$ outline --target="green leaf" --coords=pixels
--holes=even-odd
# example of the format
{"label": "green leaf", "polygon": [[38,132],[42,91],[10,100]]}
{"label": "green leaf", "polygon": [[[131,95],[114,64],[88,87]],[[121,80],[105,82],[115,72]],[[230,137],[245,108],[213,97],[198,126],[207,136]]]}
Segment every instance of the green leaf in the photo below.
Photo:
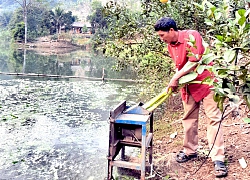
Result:
{"label": "green leaf", "polygon": [[232,41],[232,37],[226,37],[225,42],[231,42]]}
{"label": "green leaf", "polygon": [[184,84],[189,82],[195,79],[197,79],[195,78],[199,75],[197,74],[199,73],[191,72],[190,73],[180,78],[179,81],[180,84]]}
{"label": "green leaf", "polygon": [[206,65],[199,65],[197,69],[197,73],[199,74],[203,73],[203,72],[206,67]]}
{"label": "green leaf", "polygon": [[189,41],[194,44],[195,44],[195,38],[191,33],[189,36]]}
{"label": "green leaf", "polygon": [[215,91],[213,98],[215,102],[219,102],[220,97],[219,93],[216,93]]}
{"label": "green leaf", "polygon": [[230,63],[235,59],[236,55],[236,51],[234,50],[230,49],[225,52],[223,57],[225,61]]}
{"label": "green leaf", "polygon": [[194,2],[193,4],[197,7],[201,9],[203,11],[204,10],[204,6]]}
{"label": "green leaf", "polygon": [[246,17],[242,17],[238,20],[238,24],[241,26],[243,26],[244,25],[246,21]]}
{"label": "green leaf", "polygon": [[210,17],[212,16],[213,12],[209,9],[207,12],[207,16]]}
{"label": "green leaf", "polygon": [[221,12],[216,13],[218,12],[214,13],[216,21],[217,20],[219,20],[221,18],[222,14]]}
{"label": "green leaf", "polygon": [[219,69],[218,71],[218,75],[224,76],[222,75],[224,75],[228,76],[228,72],[227,74],[228,70],[229,69]]}
{"label": "green leaf", "polygon": [[227,83],[227,86],[230,88],[231,92],[236,92],[236,90],[235,86],[230,83]]}
{"label": "green leaf", "polygon": [[205,21],[206,24],[212,26],[214,26],[214,22],[209,19],[206,18]]}
{"label": "green leaf", "polygon": [[242,120],[246,123],[250,123],[250,118],[245,118]]}
{"label": "green leaf", "polygon": [[221,113],[222,112],[224,108],[223,104],[225,99],[225,97],[220,97],[220,98],[217,104],[219,109],[220,109]]}
{"label": "green leaf", "polygon": [[216,57],[215,58],[214,54],[210,53],[210,54],[203,55],[202,58],[202,63],[207,64],[208,64],[213,61]]}
{"label": "green leaf", "polygon": [[250,94],[246,94],[248,95],[244,95],[243,98],[245,101],[249,109],[250,109]]}
{"label": "green leaf", "polygon": [[224,37],[221,35],[216,35],[216,37],[219,41],[223,41]]}
{"label": "green leaf", "polygon": [[230,100],[234,102],[235,104],[239,103],[240,99],[239,96],[235,95],[233,95],[229,94],[228,96]]}
{"label": "green leaf", "polygon": [[199,63],[195,62],[188,61],[183,68],[184,71],[187,71],[194,67]]}
{"label": "green leaf", "polygon": [[245,14],[246,10],[244,9],[240,9],[236,12],[242,17],[245,17]]}

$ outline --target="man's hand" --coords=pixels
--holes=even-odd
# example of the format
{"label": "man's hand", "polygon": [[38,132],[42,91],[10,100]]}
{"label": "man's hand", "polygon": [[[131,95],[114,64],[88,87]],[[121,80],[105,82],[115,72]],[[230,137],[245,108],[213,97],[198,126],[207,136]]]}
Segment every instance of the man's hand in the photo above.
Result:
{"label": "man's hand", "polygon": [[170,81],[166,89],[167,93],[169,90],[169,88],[171,88],[173,92],[177,92],[178,86],[178,79],[174,77],[170,80]]}

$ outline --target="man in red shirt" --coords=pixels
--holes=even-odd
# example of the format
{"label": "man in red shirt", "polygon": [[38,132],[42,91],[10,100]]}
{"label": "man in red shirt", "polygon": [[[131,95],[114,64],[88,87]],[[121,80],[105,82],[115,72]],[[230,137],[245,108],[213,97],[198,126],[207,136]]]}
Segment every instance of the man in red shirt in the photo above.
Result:
{"label": "man in red shirt", "polygon": [[[184,112],[184,117],[182,118],[182,122],[184,129],[183,151],[180,151],[176,158],[176,162],[182,163],[197,157],[198,139],[198,122],[200,102],[202,102],[204,107],[205,113],[209,120],[207,130],[207,136],[210,149],[214,143],[214,145],[210,155],[215,167],[215,173],[216,177],[223,177],[227,175],[227,168],[224,162],[225,157],[224,152],[224,146],[223,133],[221,128],[218,130],[221,119],[221,113],[217,106],[217,103],[213,99],[214,92],[210,90],[211,86],[204,84],[189,84],[180,90],[183,102]],[[175,21],[168,17],[163,17],[157,21],[154,27],[161,40],[166,43],[169,53],[175,64],[176,72],[170,81],[166,89],[167,93],[170,87],[173,91],[177,90],[179,78],[195,70],[195,67],[187,68],[185,65],[189,62],[198,62],[201,58],[205,49],[202,43],[202,38],[198,31],[192,30],[178,30]],[[195,80],[200,81],[213,75],[206,69],[203,73],[199,74]],[[188,44],[191,34],[195,39],[195,46],[193,47]],[[194,56],[188,56],[190,50]],[[217,130],[218,131],[217,138],[216,136]]]}

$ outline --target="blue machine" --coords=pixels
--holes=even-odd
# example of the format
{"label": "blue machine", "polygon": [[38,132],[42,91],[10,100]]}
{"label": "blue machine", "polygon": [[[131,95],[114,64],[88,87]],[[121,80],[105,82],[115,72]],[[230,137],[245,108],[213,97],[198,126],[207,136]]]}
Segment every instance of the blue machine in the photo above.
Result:
{"label": "blue machine", "polygon": [[[144,104],[140,103],[131,107],[126,106],[126,101],[122,101],[117,107],[110,111],[110,128],[109,137],[108,162],[108,180],[114,179],[112,174],[113,172],[113,166],[126,168],[131,169],[139,170],[141,173],[141,180],[145,180],[146,176],[146,166],[150,166],[150,173],[152,176],[152,171],[153,165],[152,160],[153,146],[152,148],[153,134],[153,113],[148,111],[141,106]],[[125,147],[127,146],[136,147],[140,148],[140,156],[139,163],[131,162],[125,160]],[[121,152],[121,159],[116,159],[117,155]],[[146,158],[146,153],[150,154],[148,160]],[[146,125],[149,124],[149,126]]]}

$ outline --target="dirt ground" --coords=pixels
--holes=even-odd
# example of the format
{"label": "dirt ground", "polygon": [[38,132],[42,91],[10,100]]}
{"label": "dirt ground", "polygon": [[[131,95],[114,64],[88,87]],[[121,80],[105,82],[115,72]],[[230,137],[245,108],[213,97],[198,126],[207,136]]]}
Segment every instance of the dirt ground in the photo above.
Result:
{"label": "dirt ground", "polygon": [[[180,99],[176,101],[172,99],[167,106],[169,107],[169,111],[165,114],[163,119],[157,122],[154,128],[154,151],[153,155],[154,161],[154,173],[156,176],[152,179],[156,180],[160,179],[183,180],[204,180],[219,179],[214,176],[214,168],[211,159],[209,158],[205,161],[205,158],[209,151],[206,136],[206,118],[203,111],[203,107],[201,106],[199,126],[199,147],[198,152],[199,156],[196,160],[192,160],[185,163],[178,164],[175,160],[176,155],[182,148],[182,142],[183,132],[182,125],[180,120],[182,109],[180,105]],[[231,180],[245,180],[250,179],[250,124],[244,123],[243,118],[250,115],[246,105],[242,104],[237,110],[230,113],[230,107],[224,112],[226,116],[221,125],[224,132],[224,136],[226,155],[226,163],[228,166],[228,176],[220,179]],[[247,164],[247,168],[242,168],[239,161],[243,157]],[[205,162],[197,172],[195,172],[204,161]],[[173,136],[177,131],[177,135]]]}

